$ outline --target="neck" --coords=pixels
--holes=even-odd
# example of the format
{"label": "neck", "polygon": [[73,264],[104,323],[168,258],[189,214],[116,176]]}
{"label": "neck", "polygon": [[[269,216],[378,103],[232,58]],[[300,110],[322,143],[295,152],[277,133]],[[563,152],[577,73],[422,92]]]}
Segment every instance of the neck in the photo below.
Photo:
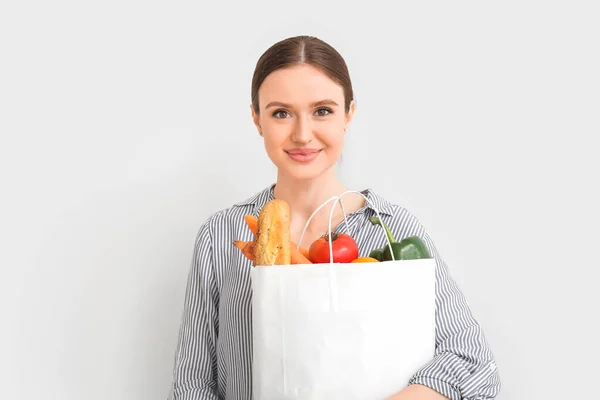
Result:
{"label": "neck", "polygon": [[[304,225],[313,212],[330,198],[340,194],[348,189],[344,184],[340,182],[335,173],[335,169],[331,168],[327,173],[317,178],[308,180],[302,181],[278,174],[277,181],[274,190],[274,197],[287,201],[290,206],[292,222],[295,225]],[[334,205],[333,201],[323,207],[313,218],[310,225],[318,224],[324,220],[328,220],[331,209]]]}

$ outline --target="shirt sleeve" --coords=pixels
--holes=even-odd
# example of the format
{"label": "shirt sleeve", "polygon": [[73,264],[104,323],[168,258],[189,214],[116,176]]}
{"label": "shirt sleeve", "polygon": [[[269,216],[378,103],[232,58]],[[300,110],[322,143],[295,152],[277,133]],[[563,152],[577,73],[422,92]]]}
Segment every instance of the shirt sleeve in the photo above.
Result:
{"label": "shirt sleeve", "polygon": [[453,400],[485,400],[497,398],[501,385],[495,360],[480,325],[474,318],[463,293],[449,273],[447,265],[441,257],[429,234],[415,218],[412,225],[417,230],[411,234],[416,234],[424,240],[436,261],[436,347],[434,358],[415,373],[408,384],[418,384],[426,386]]}
{"label": "shirt sleeve", "polygon": [[175,355],[172,384],[168,400],[217,400],[217,368],[216,345],[218,329],[218,292],[213,267],[213,251],[210,218],[200,229],[196,237],[192,262],[188,276],[183,311]]}

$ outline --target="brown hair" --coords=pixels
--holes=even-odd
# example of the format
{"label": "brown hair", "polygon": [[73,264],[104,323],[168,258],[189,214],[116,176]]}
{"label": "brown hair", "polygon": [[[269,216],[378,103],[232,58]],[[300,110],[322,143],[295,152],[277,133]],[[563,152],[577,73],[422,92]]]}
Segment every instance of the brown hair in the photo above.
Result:
{"label": "brown hair", "polygon": [[347,66],[342,56],[330,45],[318,38],[311,36],[295,36],[277,42],[264,52],[257,62],[252,80],[251,97],[254,110],[258,115],[259,111],[258,91],[261,85],[268,75],[278,69],[300,64],[308,64],[318,68],[330,78],[343,88],[345,97],[345,113],[349,111],[350,104],[354,97],[351,81]]}

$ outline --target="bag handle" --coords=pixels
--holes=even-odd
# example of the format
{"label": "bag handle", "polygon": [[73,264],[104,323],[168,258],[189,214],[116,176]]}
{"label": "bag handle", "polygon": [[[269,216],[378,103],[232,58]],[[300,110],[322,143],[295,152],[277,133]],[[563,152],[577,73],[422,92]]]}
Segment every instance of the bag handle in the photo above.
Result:
{"label": "bag handle", "polygon": [[[349,230],[349,226],[346,213],[342,202],[341,201],[342,197],[348,194],[353,193],[361,195],[367,203],[371,205],[379,220],[383,222],[378,210],[376,208],[362,192],[355,190],[347,190],[338,196],[334,196],[330,198],[318,207],[311,215],[307,221],[304,228],[297,245],[297,249],[299,249],[302,242],[302,240],[310,222],[317,213],[328,203],[335,200],[340,204],[344,218],[347,233]],[[332,218],[335,207],[335,203],[331,208],[328,225],[328,234],[331,238],[332,230]],[[392,260],[395,260],[390,240],[383,226],[381,226],[389,247]],[[332,241],[329,239],[330,260],[330,264],[333,264],[333,250]]]}

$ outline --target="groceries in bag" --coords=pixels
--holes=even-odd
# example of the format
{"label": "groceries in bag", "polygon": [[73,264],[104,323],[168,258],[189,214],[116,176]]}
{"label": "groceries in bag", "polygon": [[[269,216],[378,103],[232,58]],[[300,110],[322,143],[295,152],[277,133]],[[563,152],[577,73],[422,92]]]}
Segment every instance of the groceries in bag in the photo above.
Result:
{"label": "groceries in bag", "polygon": [[[253,400],[302,400],[321,399],[374,400],[388,398],[399,391],[418,369],[432,358],[435,351],[436,263],[434,259],[397,260],[390,238],[381,226],[376,226],[390,250],[391,261],[383,260],[383,247],[381,261],[371,257],[360,257],[371,252],[373,248],[359,248],[356,240],[332,231],[332,207],[327,233],[308,246],[308,265],[277,264],[275,257],[268,258],[271,266],[250,268],[252,291],[252,384]],[[272,236],[270,231],[264,248],[278,249],[292,242],[287,234]],[[275,228],[277,218],[286,218],[286,208],[264,207],[273,219],[264,226]],[[259,229],[258,222],[253,242],[257,244],[266,231]],[[304,230],[298,241],[300,245],[310,221],[321,205],[306,223]],[[311,259],[311,248],[320,252],[319,257]],[[342,206],[346,223],[346,234],[352,234]],[[346,257],[348,249],[353,254],[340,263],[338,257]],[[295,243],[289,251],[300,250]],[[249,256],[255,259],[259,254],[254,252]],[[246,216],[246,222],[255,220]]]}
{"label": "groceries in bag", "polygon": [[417,236],[411,236],[397,242],[387,225],[377,216],[373,216],[370,220],[372,224],[381,226],[387,235],[388,243],[381,248],[372,250],[368,256],[360,257],[357,243],[350,235],[342,233],[326,233],[312,243],[309,249],[299,247],[291,241],[290,230],[290,210],[289,205],[285,200],[273,199],[263,206],[258,217],[248,214],[244,216],[245,223],[254,235],[253,241],[246,241],[234,240],[233,244],[256,266],[330,263],[330,240],[332,245],[334,263],[354,263],[431,258],[431,254],[422,239]]}

